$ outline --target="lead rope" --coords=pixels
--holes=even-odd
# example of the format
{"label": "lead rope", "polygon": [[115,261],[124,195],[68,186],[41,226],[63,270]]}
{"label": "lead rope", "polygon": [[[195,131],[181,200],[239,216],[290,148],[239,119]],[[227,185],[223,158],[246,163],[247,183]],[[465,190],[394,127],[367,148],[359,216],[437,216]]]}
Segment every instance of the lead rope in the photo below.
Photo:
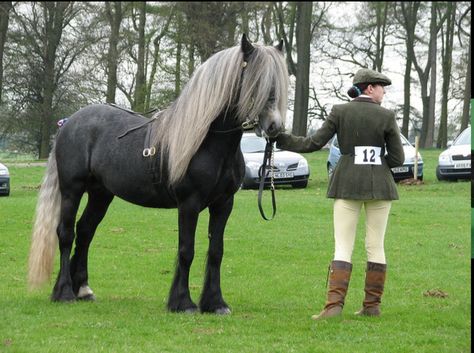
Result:
{"label": "lead rope", "polygon": [[[275,187],[274,184],[274,151],[273,146],[274,142],[270,142],[270,140],[268,140],[265,148],[264,157],[263,163],[261,167],[260,180],[259,186],[258,201],[258,206],[263,219],[269,221],[273,219],[276,213]],[[266,218],[262,205],[262,198],[266,174],[267,164],[270,160],[271,174],[270,180],[271,180],[270,186],[272,198],[272,214],[271,218]]]}

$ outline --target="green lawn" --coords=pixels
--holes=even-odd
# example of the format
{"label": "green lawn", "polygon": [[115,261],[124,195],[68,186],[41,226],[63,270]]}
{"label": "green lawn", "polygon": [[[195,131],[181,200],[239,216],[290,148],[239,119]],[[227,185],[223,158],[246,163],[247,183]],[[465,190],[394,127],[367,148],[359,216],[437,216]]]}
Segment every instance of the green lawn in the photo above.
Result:
{"label": "green lawn", "polygon": [[[325,168],[327,150],[306,155],[313,173],[307,189],[278,188],[276,192],[278,212],[273,222],[263,221],[257,209],[257,190],[241,190],[236,195],[234,210],[226,229],[225,253],[222,268],[222,291],[233,312],[230,316],[170,314],[165,306],[172,278],[177,248],[177,210],[146,209],[115,199],[92,244],[89,264],[90,284],[98,299],[95,303],[56,304],[49,301],[52,284],[37,292],[29,293],[26,286],[26,271],[31,229],[38,188],[44,172],[44,167],[10,165],[12,190],[10,197],[0,198],[0,352],[285,352],[401,352],[471,352],[470,234],[470,182],[438,182],[434,176],[439,150],[422,150],[425,163],[424,184],[419,186],[399,186],[400,200],[393,203],[386,237],[387,279],[380,319],[353,316],[363,298],[365,256],[362,218],[353,258],[354,269],[343,315],[339,318],[318,322],[311,321],[311,315],[320,311],[325,301],[327,267],[333,256],[332,200],[326,198],[327,178]],[[199,223],[196,238],[196,253],[190,278],[193,300],[198,301],[202,285],[207,239],[208,213],[203,211]],[[266,211],[270,213],[270,192],[264,194]]]}

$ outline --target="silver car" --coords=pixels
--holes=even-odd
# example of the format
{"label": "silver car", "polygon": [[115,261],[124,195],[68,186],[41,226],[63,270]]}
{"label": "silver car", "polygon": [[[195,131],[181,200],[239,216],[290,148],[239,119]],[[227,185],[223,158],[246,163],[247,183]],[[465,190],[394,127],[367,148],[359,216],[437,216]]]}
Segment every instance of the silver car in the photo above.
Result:
{"label": "silver car", "polygon": [[[273,170],[274,184],[277,185],[285,184],[290,185],[296,188],[303,188],[307,187],[310,171],[307,160],[300,154],[275,148],[274,157],[274,166]],[[265,139],[252,133],[244,133],[240,144],[243,154],[245,162],[245,175],[242,188],[257,188],[259,184],[266,143]],[[267,186],[271,183],[270,166],[267,166],[265,181],[265,185]]]}
{"label": "silver car", "polygon": [[7,167],[1,163],[0,164],[0,197],[1,195],[8,196],[10,193],[10,178],[9,171]]}
{"label": "silver car", "polygon": [[459,179],[471,179],[471,127],[468,127],[456,138],[451,146],[439,155],[438,164],[436,168],[436,175],[438,180],[450,180],[455,181]]}

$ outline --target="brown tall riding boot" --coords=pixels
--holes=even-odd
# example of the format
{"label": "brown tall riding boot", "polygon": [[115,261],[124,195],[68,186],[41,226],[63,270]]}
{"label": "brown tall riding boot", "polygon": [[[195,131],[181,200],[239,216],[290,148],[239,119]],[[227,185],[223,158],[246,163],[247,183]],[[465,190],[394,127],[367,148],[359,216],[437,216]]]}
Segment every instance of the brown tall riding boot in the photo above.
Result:
{"label": "brown tall riding boot", "polygon": [[352,264],[348,262],[335,260],[332,261],[330,266],[329,285],[327,296],[327,300],[324,308],[319,315],[312,315],[312,319],[316,320],[324,318],[327,318],[339,315],[342,311],[350,279],[352,268]]}
{"label": "brown tall riding boot", "polygon": [[384,285],[386,274],[386,264],[375,263],[371,262],[367,262],[367,266],[365,284],[365,298],[363,302],[363,308],[354,314],[358,315],[375,316],[381,316],[380,307],[381,299],[384,289]]}

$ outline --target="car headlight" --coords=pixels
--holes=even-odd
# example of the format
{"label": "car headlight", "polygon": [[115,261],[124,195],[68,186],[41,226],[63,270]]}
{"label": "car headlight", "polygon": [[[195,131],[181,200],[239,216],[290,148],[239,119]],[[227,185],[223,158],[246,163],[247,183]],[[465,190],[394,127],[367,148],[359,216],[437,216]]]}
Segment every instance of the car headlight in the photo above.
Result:
{"label": "car headlight", "polygon": [[444,152],[440,154],[439,158],[439,162],[440,164],[443,163],[448,163],[450,162],[450,158],[448,153],[444,153]]}
{"label": "car headlight", "polygon": [[261,164],[257,162],[251,161],[250,161],[246,163],[246,167],[253,171],[258,171],[260,168]]}
{"label": "car headlight", "polygon": [[0,175],[3,176],[8,176],[9,172],[8,174],[8,170],[4,169],[1,169],[0,171]]}
{"label": "car headlight", "polygon": [[305,159],[301,159],[298,163],[298,167],[296,168],[307,168],[308,166],[307,160]]}

